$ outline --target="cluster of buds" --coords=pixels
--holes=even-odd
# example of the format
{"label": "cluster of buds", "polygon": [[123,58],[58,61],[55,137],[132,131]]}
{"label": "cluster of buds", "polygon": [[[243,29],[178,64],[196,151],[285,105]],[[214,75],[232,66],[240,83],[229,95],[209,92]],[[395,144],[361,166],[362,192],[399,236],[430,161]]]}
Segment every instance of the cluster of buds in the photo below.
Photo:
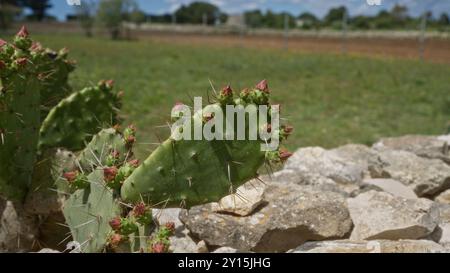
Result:
{"label": "cluster of buds", "polygon": [[108,246],[113,249],[117,249],[122,241],[124,240],[123,236],[117,233],[112,233],[109,238],[108,241]]}
{"label": "cluster of buds", "polygon": [[125,180],[133,173],[135,169],[139,167],[140,163],[139,160],[135,159],[130,161],[129,161],[124,164],[119,168],[113,165],[111,167],[107,167],[103,169],[104,175],[104,179],[108,187],[114,190],[120,190],[121,187]]}
{"label": "cluster of buds", "polygon": [[87,176],[82,173],[76,170],[76,171],[71,172],[67,172],[63,174],[63,176],[67,181],[72,189],[78,190],[87,188],[89,186],[89,182]]}
{"label": "cluster of buds", "polygon": [[114,80],[103,80],[99,82],[99,86],[101,90],[108,91],[112,90],[114,86]]}
{"label": "cluster of buds", "polygon": [[134,125],[130,125],[125,129],[123,133],[125,142],[128,146],[132,146],[136,141],[136,129]]}
{"label": "cluster of buds", "polygon": [[29,37],[29,34],[25,26],[22,26],[22,27],[20,30],[16,35],[14,39],[14,44],[18,49],[25,50],[29,50],[32,45],[32,41]]}
{"label": "cluster of buds", "polygon": [[116,150],[112,150],[108,156],[107,155],[106,161],[106,165],[109,166],[114,166],[118,164],[120,159],[120,152]]}
{"label": "cluster of buds", "polygon": [[138,226],[134,220],[132,219],[126,218],[116,217],[109,221],[109,224],[113,231],[114,231],[118,234],[125,236],[128,236],[138,231]]}
{"label": "cluster of buds", "polygon": [[233,91],[231,87],[231,86],[228,85],[222,89],[218,97],[218,99],[221,105],[233,105],[234,103],[233,97],[234,97]]}
{"label": "cluster of buds", "polygon": [[276,151],[266,152],[266,160],[273,163],[283,163],[287,161],[293,154],[287,150],[283,148],[279,149],[281,150]]}
{"label": "cluster of buds", "polygon": [[135,218],[137,222],[143,225],[148,225],[152,223],[153,219],[151,208],[144,203],[145,202],[141,202],[134,206],[134,207],[131,213],[131,215]]}

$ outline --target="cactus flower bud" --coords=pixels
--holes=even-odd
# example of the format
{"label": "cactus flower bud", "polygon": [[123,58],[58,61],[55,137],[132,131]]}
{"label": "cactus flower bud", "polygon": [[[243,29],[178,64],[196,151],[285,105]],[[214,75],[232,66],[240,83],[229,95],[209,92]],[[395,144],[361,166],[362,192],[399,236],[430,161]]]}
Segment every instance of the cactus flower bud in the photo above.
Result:
{"label": "cactus flower bud", "polygon": [[281,149],[279,153],[280,159],[283,163],[284,162],[288,160],[293,154],[292,153],[288,151],[283,149],[282,151]]}
{"label": "cactus flower bud", "polygon": [[133,136],[131,135],[126,138],[126,143],[130,145],[135,143],[136,142],[136,138]]}
{"label": "cactus flower bud", "polygon": [[104,177],[106,182],[110,182],[114,181],[117,175],[118,171],[117,167],[113,166],[114,167],[105,168],[104,171]]}
{"label": "cactus flower bud", "polygon": [[165,225],[166,228],[173,234],[175,231],[175,223],[173,222],[167,222]]}
{"label": "cactus flower bud", "polygon": [[135,168],[139,167],[140,163],[141,162],[137,159],[133,160],[132,160],[128,162],[129,165]]}
{"label": "cactus flower bud", "polygon": [[22,26],[22,27],[16,35],[18,37],[23,38],[27,38],[29,35],[27,28],[24,26]]}
{"label": "cactus flower bud", "polygon": [[0,39],[0,49],[1,49],[8,43],[2,39]]}
{"label": "cactus flower bud", "polygon": [[115,217],[117,218],[113,218],[109,223],[110,227],[114,230],[116,231],[120,230],[121,226],[121,218],[119,217]]}
{"label": "cactus flower bud", "polygon": [[27,62],[28,64],[28,59],[26,58],[20,58],[15,61],[16,62],[18,66],[22,67],[26,66]]}
{"label": "cactus flower bud", "polygon": [[70,183],[74,182],[78,176],[79,175],[78,171],[73,171],[75,172],[67,172],[63,174],[63,177]]}
{"label": "cactus flower bud", "polygon": [[269,89],[267,80],[264,80],[262,81],[256,85],[256,89],[257,89],[266,93],[269,93]]}
{"label": "cactus flower bud", "polygon": [[139,217],[145,215],[145,214],[147,210],[147,205],[146,207],[145,203],[142,202],[138,204],[133,208],[133,215],[137,217]]}
{"label": "cactus flower bud", "polygon": [[112,234],[109,240],[110,247],[115,248],[117,248],[121,242],[122,240],[122,236],[119,234],[116,233]]}
{"label": "cactus flower bud", "polygon": [[167,248],[165,244],[161,242],[157,242],[152,245],[152,253],[156,253],[160,254],[161,253],[165,253]]}
{"label": "cactus flower bud", "polygon": [[231,96],[233,95],[233,91],[230,85],[227,86],[222,89],[221,95],[222,94],[224,96]]}

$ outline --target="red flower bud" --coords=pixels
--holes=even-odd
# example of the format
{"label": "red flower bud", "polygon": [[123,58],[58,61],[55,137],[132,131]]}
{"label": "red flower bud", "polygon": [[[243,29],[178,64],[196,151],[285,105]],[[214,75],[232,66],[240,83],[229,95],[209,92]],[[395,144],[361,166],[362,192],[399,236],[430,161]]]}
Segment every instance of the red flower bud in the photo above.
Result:
{"label": "red flower bud", "polygon": [[126,140],[127,145],[128,144],[132,144],[135,143],[136,139],[134,136],[128,136]]}
{"label": "red flower bud", "polygon": [[26,58],[20,58],[15,61],[18,65],[22,67],[26,65],[28,63],[28,59]]}
{"label": "red flower bud", "polygon": [[137,217],[144,216],[147,211],[147,205],[146,207],[145,203],[142,202],[138,204],[133,208],[133,215]]}
{"label": "red flower bud", "polygon": [[67,172],[63,174],[63,177],[70,183],[74,181],[75,181],[79,174],[78,171],[73,171],[75,172]]}
{"label": "red flower bud", "polygon": [[120,244],[122,240],[122,236],[120,234],[114,233],[110,238],[110,242],[109,242],[111,247],[115,248]]}
{"label": "red flower bud", "polygon": [[227,85],[229,86],[224,87],[222,90],[222,95],[225,96],[232,96],[233,94],[233,92],[231,86]]}
{"label": "red flower bud", "polygon": [[7,45],[7,42],[2,39],[0,39],[0,50],[3,46]]}
{"label": "red flower bud", "polygon": [[286,150],[280,150],[279,155],[282,162],[284,162],[288,160],[293,154]]}
{"label": "red flower bud", "polygon": [[159,242],[152,245],[152,253],[165,253],[166,247],[163,243]]}
{"label": "red flower bud", "polygon": [[111,157],[115,159],[119,159],[120,158],[120,154],[119,151],[115,150],[114,149],[111,153]]}
{"label": "red flower bud", "polygon": [[169,231],[173,233],[175,230],[175,223],[173,222],[169,222],[165,224],[165,226]]}
{"label": "red flower bud", "polygon": [[113,219],[109,222],[109,224],[113,230],[117,231],[118,230],[121,228],[121,218],[119,217],[117,217]]}
{"label": "red flower bud", "polygon": [[284,129],[285,133],[290,134],[293,132],[294,128],[291,126],[285,126]]}
{"label": "red flower bud", "polygon": [[129,165],[135,168],[139,167],[140,163],[141,162],[137,159],[133,160],[132,160],[128,162]]}
{"label": "red flower bud", "polygon": [[17,32],[16,36],[22,38],[26,38],[30,35],[29,34],[26,27],[24,26],[22,26],[22,27],[18,33]]}
{"label": "red flower bud", "polygon": [[256,85],[256,89],[257,89],[264,92],[269,93],[269,89],[267,80],[264,80],[262,81]]}
{"label": "red flower bud", "polygon": [[118,171],[117,167],[113,166],[114,167],[106,168],[104,170],[104,177],[106,182],[109,182],[114,181],[117,175]]}

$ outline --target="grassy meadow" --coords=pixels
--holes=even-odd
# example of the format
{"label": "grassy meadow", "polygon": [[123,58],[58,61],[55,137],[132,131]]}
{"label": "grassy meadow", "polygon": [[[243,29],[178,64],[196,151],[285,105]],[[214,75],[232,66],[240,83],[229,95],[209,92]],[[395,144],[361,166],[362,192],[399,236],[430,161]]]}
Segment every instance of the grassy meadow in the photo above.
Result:
{"label": "grassy meadow", "polygon": [[265,77],[269,82],[274,101],[281,104],[283,114],[297,130],[289,142],[290,149],[306,146],[321,146],[329,148],[352,142],[370,144],[381,137],[409,134],[445,134],[450,117],[450,66],[443,64],[422,63],[410,60],[370,58],[350,55],[314,54],[299,53],[270,49],[255,50],[250,48],[186,45],[155,42],[150,39],[138,41],[111,41],[99,38],[89,39],[79,36],[35,36],[45,45],[54,48],[68,47],[71,51],[71,57],[78,61],[78,68],[71,78],[72,85],[77,89],[102,79],[115,79],[118,88],[125,90],[123,113],[127,123],[133,122],[139,129],[138,157],[144,157],[154,147],[150,144],[168,135],[168,128],[159,127],[167,124],[172,106],[178,101],[190,103],[189,96],[205,96],[211,90],[209,80],[213,82],[217,90],[229,82],[235,90],[252,86]]}

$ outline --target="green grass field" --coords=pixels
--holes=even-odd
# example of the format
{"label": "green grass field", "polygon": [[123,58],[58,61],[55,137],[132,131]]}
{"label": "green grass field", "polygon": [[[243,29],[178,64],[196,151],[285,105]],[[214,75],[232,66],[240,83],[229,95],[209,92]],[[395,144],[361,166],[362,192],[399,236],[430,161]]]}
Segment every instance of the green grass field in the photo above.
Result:
{"label": "green grass field", "polygon": [[178,101],[190,103],[189,96],[205,96],[210,89],[209,78],[218,89],[229,82],[236,91],[253,85],[263,78],[268,79],[275,102],[281,103],[283,113],[297,129],[289,144],[291,149],[303,146],[321,146],[329,148],[352,142],[370,144],[381,137],[409,134],[443,134],[450,119],[450,66],[402,60],[373,59],[365,57],[303,54],[281,51],[238,48],[220,48],[208,46],[191,46],[154,42],[150,40],[130,42],[123,41],[115,42],[103,39],[89,39],[73,36],[37,36],[45,45],[55,48],[66,46],[71,50],[71,56],[78,61],[78,68],[70,80],[77,89],[101,79],[114,79],[119,87],[125,91],[124,112],[127,122],[134,122],[140,131],[139,138],[138,156],[143,157],[154,147],[149,144],[157,141],[157,135],[164,139],[169,130],[159,127],[167,123],[171,108]]}

